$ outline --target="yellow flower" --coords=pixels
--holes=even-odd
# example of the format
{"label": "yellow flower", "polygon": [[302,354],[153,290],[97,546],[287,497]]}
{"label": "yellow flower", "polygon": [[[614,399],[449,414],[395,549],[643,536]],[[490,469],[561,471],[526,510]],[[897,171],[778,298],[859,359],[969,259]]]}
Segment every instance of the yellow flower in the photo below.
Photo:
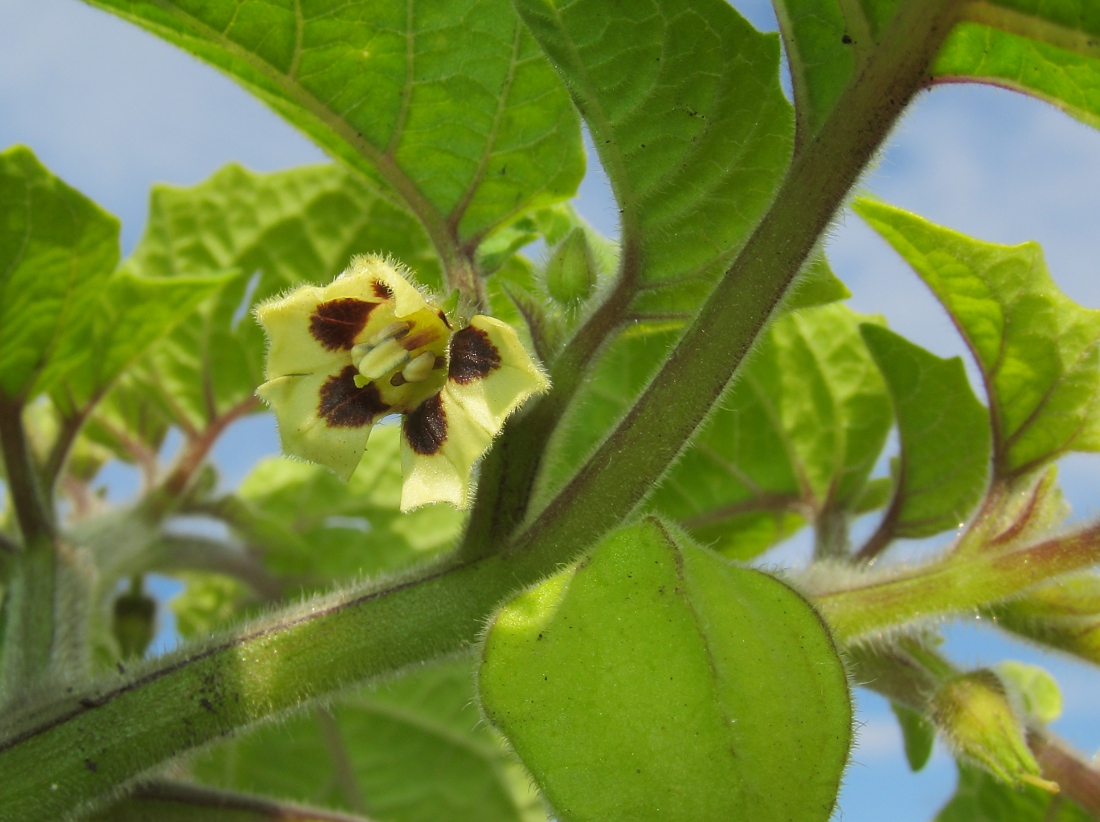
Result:
{"label": "yellow flower", "polygon": [[327,466],[346,481],[360,464],[373,423],[390,414],[404,414],[401,445],[403,478],[401,506],[403,511],[441,500],[465,508],[472,469],[502,427],[506,417],[530,396],[548,389],[547,379],[528,354],[512,327],[488,316],[475,316],[467,327],[454,332],[445,313],[429,303],[392,263],[378,256],[355,257],[347,270],[326,287],[306,286],[257,306],[256,316],[270,338],[265,378],[257,393],[275,412],[284,453]]}

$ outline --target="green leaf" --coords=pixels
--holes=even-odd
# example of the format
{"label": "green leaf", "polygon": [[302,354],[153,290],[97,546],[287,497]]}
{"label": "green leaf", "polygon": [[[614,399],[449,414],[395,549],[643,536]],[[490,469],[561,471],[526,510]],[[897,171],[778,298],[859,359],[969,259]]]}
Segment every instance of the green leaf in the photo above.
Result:
{"label": "green leaf", "polygon": [[420,669],[375,690],[360,690],[332,705],[256,731],[193,759],[190,766],[195,777],[214,786],[291,798],[298,801],[359,812],[379,822],[429,822],[435,820],[482,822],[530,822],[543,816],[521,770],[511,760],[492,731],[481,720],[473,700],[473,682],[468,659]]}
{"label": "green leaf", "polygon": [[136,4],[125,0],[88,0],[150,30],[226,72],[326,149],[413,210],[427,227],[441,252],[484,234],[522,212],[572,195],[583,173],[584,159],[576,113],[563,87],[506,0],[458,0],[440,5],[371,0],[339,3],[255,3],[221,0],[199,3],[186,0]]}
{"label": "green leaf", "polygon": [[799,595],[768,575],[734,566],[674,535],[653,518],[604,539],[586,559],[508,603],[490,625],[479,680],[482,703],[492,723],[502,729],[562,820],[706,819],[827,820],[832,810],[851,735],[851,712],[846,675],[819,617]]}
{"label": "green leaf", "polygon": [[564,78],[587,123],[620,207],[622,243],[627,250],[629,287],[644,289],[636,308],[664,312],[693,307],[724,268],[772,198],[791,156],[791,112],[778,83],[778,38],[755,31],[732,7],[720,0],[641,0],[624,4],[609,0],[516,0],[520,14]]}
{"label": "green leaf", "polygon": [[1068,451],[1100,451],[1100,414],[1094,413],[1100,390],[1097,343],[1100,339],[1100,311],[1080,307],[1059,290],[1047,270],[1037,243],[1004,246],[981,242],[935,225],[905,211],[867,200],[859,200],[853,208],[913,267],[947,309],[975,357],[992,404],[994,478],[1012,479],[1050,462]]}
{"label": "green leaf", "polygon": [[230,409],[250,400],[263,377],[265,338],[250,311],[255,304],[301,282],[327,283],[346,267],[354,254],[368,252],[391,254],[416,271],[419,279],[429,285],[440,283],[438,262],[421,228],[406,212],[380,198],[348,172],[333,166],[313,166],[260,175],[232,164],[191,188],[155,187],[151,196],[149,222],[145,234],[123,268],[152,278],[175,279],[234,269],[239,275],[154,350],[142,368],[142,380],[155,386],[181,425],[199,430]]}
{"label": "green leaf", "polygon": [[26,399],[43,390],[39,383],[64,373],[82,361],[97,314],[91,307],[97,304],[119,256],[119,221],[46,170],[28,148],[17,146],[0,153],[0,307],[0,391],[12,398]]}
{"label": "green leaf", "polygon": [[1060,795],[1054,795],[1033,786],[1010,787],[979,768],[959,762],[958,786],[955,794],[936,817],[936,822],[1003,822],[1008,819],[1014,822],[1091,822],[1094,818]]}
{"label": "green leaf", "polygon": [[1062,696],[1057,683],[1051,674],[1041,667],[1016,661],[1009,660],[999,663],[996,669],[998,676],[1012,687],[1019,697],[1023,711],[1029,716],[1043,723],[1051,723],[1062,714]]}
{"label": "green leaf", "polygon": [[933,750],[935,739],[935,729],[932,723],[920,713],[896,702],[891,702],[891,707],[897,719],[903,736],[904,748],[907,761],[912,771],[919,772],[927,763]]}
{"label": "green leaf", "polygon": [[427,506],[403,515],[399,509],[401,485],[400,432],[398,425],[379,425],[372,431],[366,454],[348,484],[343,482],[327,468],[274,456],[260,462],[241,484],[237,495],[248,511],[235,513],[232,523],[246,539],[265,550],[265,563],[275,574],[307,580],[311,585],[323,585],[333,580],[394,571],[438,554],[457,537],[462,515],[449,505]]}
{"label": "green leaf", "polygon": [[991,450],[989,415],[971,390],[960,358],[941,359],[879,325],[860,326],[866,344],[887,382],[898,423],[901,452],[897,467],[893,499],[880,528],[883,537],[925,537],[960,526],[981,498],[986,488]]}
{"label": "green leaf", "polygon": [[[794,514],[817,518],[827,511],[855,511],[863,509],[863,490],[891,426],[890,403],[883,380],[859,332],[860,322],[867,319],[838,303],[792,313],[775,320],[725,399],[652,498],[652,508],[683,522],[699,540],[717,541],[717,549],[728,555],[746,560],[773,543],[751,538],[761,525],[742,515],[762,511],[784,518]],[[783,538],[790,526],[776,528],[770,539]]]}
{"label": "green leaf", "polygon": [[1100,128],[1100,15],[1092,0],[1063,0],[1055,4],[1038,0],[994,0],[962,6],[963,21],[954,28],[937,57],[932,72],[937,81],[955,82],[961,80],[985,82],[1027,93],[1049,102],[1091,126]]}
{"label": "green leaf", "polygon": [[848,299],[852,295],[847,287],[833,272],[824,254],[818,254],[812,258],[803,271],[794,282],[782,304],[781,309],[787,311],[798,310],[841,301]]}

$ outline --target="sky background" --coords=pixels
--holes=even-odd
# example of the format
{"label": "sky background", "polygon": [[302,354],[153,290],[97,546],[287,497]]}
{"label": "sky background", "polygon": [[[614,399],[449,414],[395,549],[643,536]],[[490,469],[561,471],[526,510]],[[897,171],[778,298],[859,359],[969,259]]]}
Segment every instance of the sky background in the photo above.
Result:
{"label": "sky background", "polygon": [[[23,142],[56,174],[121,218],[124,255],[142,233],[151,184],[194,185],[231,160],[263,172],[327,159],[321,151],[226,77],[145,32],[73,0],[0,0],[0,149]],[[861,185],[882,199],[979,238],[1002,243],[1040,241],[1055,280],[1070,297],[1086,306],[1100,307],[1100,133],[1039,102],[996,88],[954,85],[920,96]],[[931,818],[953,790],[955,771],[949,756],[939,749],[923,773],[910,775],[902,754],[900,736],[884,700],[858,689],[859,738],[836,817],[847,822],[922,822]],[[892,251],[852,214],[838,217],[827,248],[833,267],[853,291],[852,308],[885,315],[892,328],[942,356],[965,353],[961,342],[938,303]],[[983,664],[1010,657],[1043,664],[1059,678],[1067,709],[1054,728],[1085,752],[1100,747],[1100,676],[1086,665],[1034,651],[975,624],[947,628],[947,651],[961,664]],[[278,450],[273,427],[263,416],[237,425],[221,442],[215,454],[229,484],[236,483],[259,457]],[[1062,462],[1062,480],[1078,519],[1100,512],[1100,456],[1074,456]],[[599,168],[590,155],[590,172],[581,190],[579,208],[600,230],[614,235],[616,211]],[[767,3],[736,4],[760,29],[775,30],[774,17]],[[124,495],[131,484],[124,471],[111,474],[112,495]],[[778,556],[789,560],[806,554],[806,543],[796,541]],[[160,647],[173,640],[169,620],[162,627]]]}

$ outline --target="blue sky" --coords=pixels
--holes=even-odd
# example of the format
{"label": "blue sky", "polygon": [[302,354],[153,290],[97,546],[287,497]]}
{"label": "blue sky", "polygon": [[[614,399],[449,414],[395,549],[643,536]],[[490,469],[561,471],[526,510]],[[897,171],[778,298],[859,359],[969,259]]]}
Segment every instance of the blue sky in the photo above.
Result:
{"label": "blue sky", "polygon": [[[124,250],[130,250],[143,229],[149,187],[155,182],[194,185],[231,159],[261,171],[326,160],[319,150],[227,78],[142,31],[73,0],[0,0],[0,149],[17,142],[31,146],[47,167],[122,218]],[[1100,308],[1100,134],[1036,101],[993,88],[949,86],[919,98],[861,185],[885,200],[982,239],[1005,243],[1040,240],[1055,280],[1074,300]],[[952,790],[955,768],[942,750],[920,776],[907,773],[897,732],[884,701],[860,691],[861,741],[848,774],[838,817],[848,822],[919,822],[930,818]],[[834,268],[853,290],[852,307],[863,312],[884,314],[894,329],[944,356],[964,351],[944,312],[900,260],[855,217],[839,217],[827,246]],[[1100,747],[1100,705],[1095,698],[1097,673],[1071,661],[1046,657],[975,625],[949,629],[948,650],[962,663],[994,662],[1006,657],[1040,661],[1059,675],[1067,712],[1055,727],[1085,751]],[[259,418],[243,425],[215,453],[232,483],[258,458],[277,448],[271,423]],[[1078,456],[1063,462],[1063,481],[1078,518],[1100,512],[1100,457]],[[596,167],[582,188],[580,207],[604,232],[614,232],[616,211]],[[761,28],[774,29],[774,19],[766,3],[746,3],[746,14]],[[118,494],[126,490],[127,476],[113,474]]]}

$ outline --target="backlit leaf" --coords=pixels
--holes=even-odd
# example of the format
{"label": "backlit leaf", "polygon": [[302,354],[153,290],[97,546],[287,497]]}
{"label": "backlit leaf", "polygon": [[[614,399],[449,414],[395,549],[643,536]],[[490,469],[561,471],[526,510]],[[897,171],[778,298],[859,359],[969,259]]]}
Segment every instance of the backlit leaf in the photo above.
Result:
{"label": "backlit leaf", "polygon": [[981,242],[933,224],[907,212],[868,200],[859,200],[854,209],[899,252],[929,286],[953,318],[978,363],[991,401],[995,478],[1010,478],[1022,475],[1070,451],[1100,451],[1100,415],[1095,410],[1100,397],[1100,311],[1082,308],[1063,294],[1049,275],[1037,243],[1007,246]]}

